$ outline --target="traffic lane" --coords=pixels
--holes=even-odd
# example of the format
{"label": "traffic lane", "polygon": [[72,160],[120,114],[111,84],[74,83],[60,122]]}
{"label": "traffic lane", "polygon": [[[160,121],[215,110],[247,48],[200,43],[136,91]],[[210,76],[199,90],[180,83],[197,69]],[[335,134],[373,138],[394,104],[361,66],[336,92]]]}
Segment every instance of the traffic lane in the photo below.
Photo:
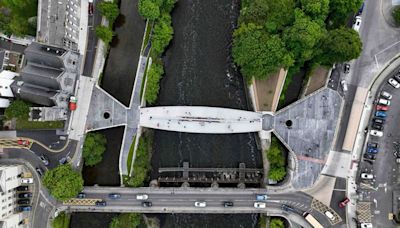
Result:
{"label": "traffic lane", "polygon": [[49,147],[55,146],[54,147],[53,149],[61,148],[65,145],[66,141],[67,140],[60,140],[60,136],[56,134],[56,130],[18,130],[17,132],[17,136],[20,137],[24,137],[33,139],[40,142]]}
{"label": "traffic lane", "polygon": [[49,151],[39,145],[35,144],[29,149],[38,156],[44,155],[48,158],[49,162],[49,164],[48,168],[53,168],[57,167],[60,163],[61,158],[67,158],[68,162],[74,155],[76,151],[77,141],[73,140],[70,140],[68,146],[61,152],[57,152],[59,153]]}

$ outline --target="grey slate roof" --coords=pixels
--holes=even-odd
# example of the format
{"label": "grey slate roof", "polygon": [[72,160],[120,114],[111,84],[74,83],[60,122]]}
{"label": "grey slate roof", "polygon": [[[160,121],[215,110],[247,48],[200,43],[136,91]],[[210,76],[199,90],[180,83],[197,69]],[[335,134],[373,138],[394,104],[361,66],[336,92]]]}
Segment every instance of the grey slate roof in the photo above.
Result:
{"label": "grey slate roof", "polygon": [[47,90],[44,88],[36,87],[36,86],[25,83],[20,84],[22,83],[16,81],[11,85],[14,95],[22,99],[33,103],[42,105],[47,106],[54,106],[55,104],[54,100],[53,100],[57,93],[57,92],[51,90]]}
{"label": "grey slate roof", "polygon": [[29,83],[39,85],[53,89],[57,90],[60,89],[60,85],[57,80],[57,78],[61,76],[63,72],[59,69],[51,68],[41,65],[32,63],[28,63],[22,70],[20,75],[22,79],[25,83]]}

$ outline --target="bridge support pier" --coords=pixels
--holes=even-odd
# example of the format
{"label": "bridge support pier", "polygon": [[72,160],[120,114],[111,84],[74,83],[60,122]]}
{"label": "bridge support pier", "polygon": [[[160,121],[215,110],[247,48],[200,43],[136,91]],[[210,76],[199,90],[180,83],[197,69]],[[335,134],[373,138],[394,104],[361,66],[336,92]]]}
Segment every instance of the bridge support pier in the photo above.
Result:
{"label": "bridge support pier", "polygon": [[186,188],[190,187],[190,186],[189,182],[183,182],[181,186],[181,187]]}
{"label": "bridge support pier", "polygon": [[238,183],[237,187],[241,189],[245,189],[246,185],[245,184],[241,182],[242,183]]}
{"label": "bridge support pier", "polygon": [[154,179],[150,181],[149,186],[150,187],[154,187],[152,188],[159,187],[159,183],[158,180]]}
{"label": "bridge support pier", "polygon": [[211,187],[215,189],[219,187],[219,184],[215,181],[211,183]]}

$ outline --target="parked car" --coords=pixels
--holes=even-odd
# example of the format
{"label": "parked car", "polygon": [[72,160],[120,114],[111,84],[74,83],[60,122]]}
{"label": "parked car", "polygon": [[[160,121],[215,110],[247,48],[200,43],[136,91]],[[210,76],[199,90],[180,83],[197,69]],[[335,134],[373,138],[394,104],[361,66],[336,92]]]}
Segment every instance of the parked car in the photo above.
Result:
{"label": "parked car", "polygon": [[96,201],[95,204],[97,206],[106,206],[107,205],[106,201]]}
{"label": "parked car", "polygon": [[25,192],[27,193],[22,193],[18,194],[18,197],[21,198],[31,198],[32,197],[32,193],[30,192]]}
{"label": "parked car", "polygon": [[264,202],[254,202],[254,207],[257,208],[266,208],[266,203]]}
{"label": "parked car", "polygon": [[369,180],[373,179],[373,174],[369,173],[361,173],[361,179],[365,179]]}
{"label": "parked car", "polygon": [[374,154],[364,153],[364,157],[365,159],[374,160],[376,159],[376,154]]}
{"label": "parked car", "polygon": [[32,207],[30,206],[19,206],[18,209],[18,211],[22,211],[20,212],[27,211],[31,211],[32,209]]}
{"label": "parked car", "polygon": [[81,199],[86,198],[86,194],[82,192],[80,192],[79,194],[78,192],[77,198]]}
{"label": "parked car", "polygon": [[350,69],[350,64],[346,63],[344,65],[344,73],[347,74],[349,73]]}
{"label": "parked car", "polygon": [[368,142],[367,146],[371,148],[378,148],[379,147],[378,143],[374,142]]}
{"label": "parked car", "polygon": [[390,100],[392,99],[392,94],[390,94],[390,93],[385,91],[381,91],[380,95],[384,98]]}
{"label": "parked car", "polygon": [[390,106],[391,102],[388,100],[381,98],[380,97],[377,101],[377,103],[383,105]]}
{"label": "parked car", "polygon": [[265,194],[257,194],[256,196],[256,200],[260,201],[264,201],[268,199],[268,196]]}
{"label": "parked car", "polygon": [[385,123],[385,119],[379,118],[374,118],[373,121],[374,123],[383,124]]}
{"label": "parked car", "polygon": [[17,201],[17,203],[22,205],[29,204],[30,204],[30,200],[28,199],[21,199]]}
{"label": "parked car", "polygon": [[62,165],[63,165],[67,163],[67,158],[66,157],[62,157],[59,161],[59,164]]}
{"label": "parked car", "polygon": [[392,78],[391,77],[388,81],[389,84],[391,85],[395,88],[400,88],[400,83],[394,79]]}
{"label": "parked car", "polygon": [[196,207],[206,207],[206,202],[203,201],[199,202],[201,201],[196,201],[194,205]]}
{"label": "parked car", "polygon": [[333,221],[335,218],[333,214],[329,211],[325,211],[324,213],[326,216],[327,217],[331,220]]}
{"label": "parked car", "polygon": [[382,111],[376,111],[375,114],[376,117],[386,117],[387,116],[386,112]]}
{"label": "parked car", "polygon": [[361,16],[356,16],[355,19],[354,23],[352,27],[355,31],[359,32],[360,27],[362,22]]}
{"label": "parked car", "polygon": [[398,74],[394,75],[394,79],[398,82],[400,83],[400,73],[396,73]]}
{"label": "parked car", "polygon": [[223,203],[224,207],[233,207],[234,206],[233,202],[229,201],[226,201]]}
{"label": "parked car", "polygon": [[148,199],[148,195],[146,194],[138,194],[137,196],[136,194],[136,199],[139,200],[147,200]]}
{"label": "parked car", "polygon": [[37,166],[36,171],[41,177],[43,174],[43,170],[39,167],[38,168]]}
{"label": "parked car", "polygon": [[339,203],[339,207],[342,208],[346,206],[350,201],[350,199],[346,197],[346,198]]}
{"label": "parked car", "polygon": [[347,92],[348,90],[347,82],[345,80],[341,80],[341,82],[340,83],[344,92]]}
{"label": "parked car", "polygon": [[374,154],[378,153],[380,151],[376,148],[369,148],[371,147],[367,148],[367,153]]}
{"label": "parked car", "polygon": [[29,189],[29,187],[27,186],[20,186],[15,189],[18,191],[28,191]]}
{"label": "parked car", "polygon": [[371,130],[370,133],[370,135],[374,136],[381,137],[383,136],[383,132],[375,130]]}
{"label": "parked car", "polygon": [[388,111],[389,110],[389,106],[381,105],[377,105],[376,108],[378,111]]}
{"label": "parked car", "polygon": [[24,184],[32,184],[33,182],[33,178],[21,178],[21,183]]}
{"label": "parked car", "polygon": [[111,193],[107,196],[111,199],[117,199],[121,198],[121,195],[117,193]]}
{"label": "parked car", "polygon": [[142,202],[142,206],[145,207],[151,207],[152,206],[152,202],[146,201],[144,202]]}
{"label": "parked car", "polygon": [[380,131],[383,131],[384,128],[383,125],[374,123],[373,125],[372,123],[372,128]]}
{"label": "parked car", "polygon": [[44,165],[48,166],[49,165],[49,161],[47,157],[45,155],[41,155],[40,157],[39,155],[39,159],[44,163]]}

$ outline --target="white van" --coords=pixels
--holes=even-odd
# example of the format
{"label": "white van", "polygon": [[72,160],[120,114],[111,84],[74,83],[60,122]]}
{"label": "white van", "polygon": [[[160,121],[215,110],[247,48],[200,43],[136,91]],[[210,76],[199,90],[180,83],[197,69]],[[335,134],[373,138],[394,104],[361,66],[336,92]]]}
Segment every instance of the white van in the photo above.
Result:
{"label": "white van", "polygon": [[390,106],[391,102],[388,100],[381,98],[379,99],[378,100],[378,104]]}

